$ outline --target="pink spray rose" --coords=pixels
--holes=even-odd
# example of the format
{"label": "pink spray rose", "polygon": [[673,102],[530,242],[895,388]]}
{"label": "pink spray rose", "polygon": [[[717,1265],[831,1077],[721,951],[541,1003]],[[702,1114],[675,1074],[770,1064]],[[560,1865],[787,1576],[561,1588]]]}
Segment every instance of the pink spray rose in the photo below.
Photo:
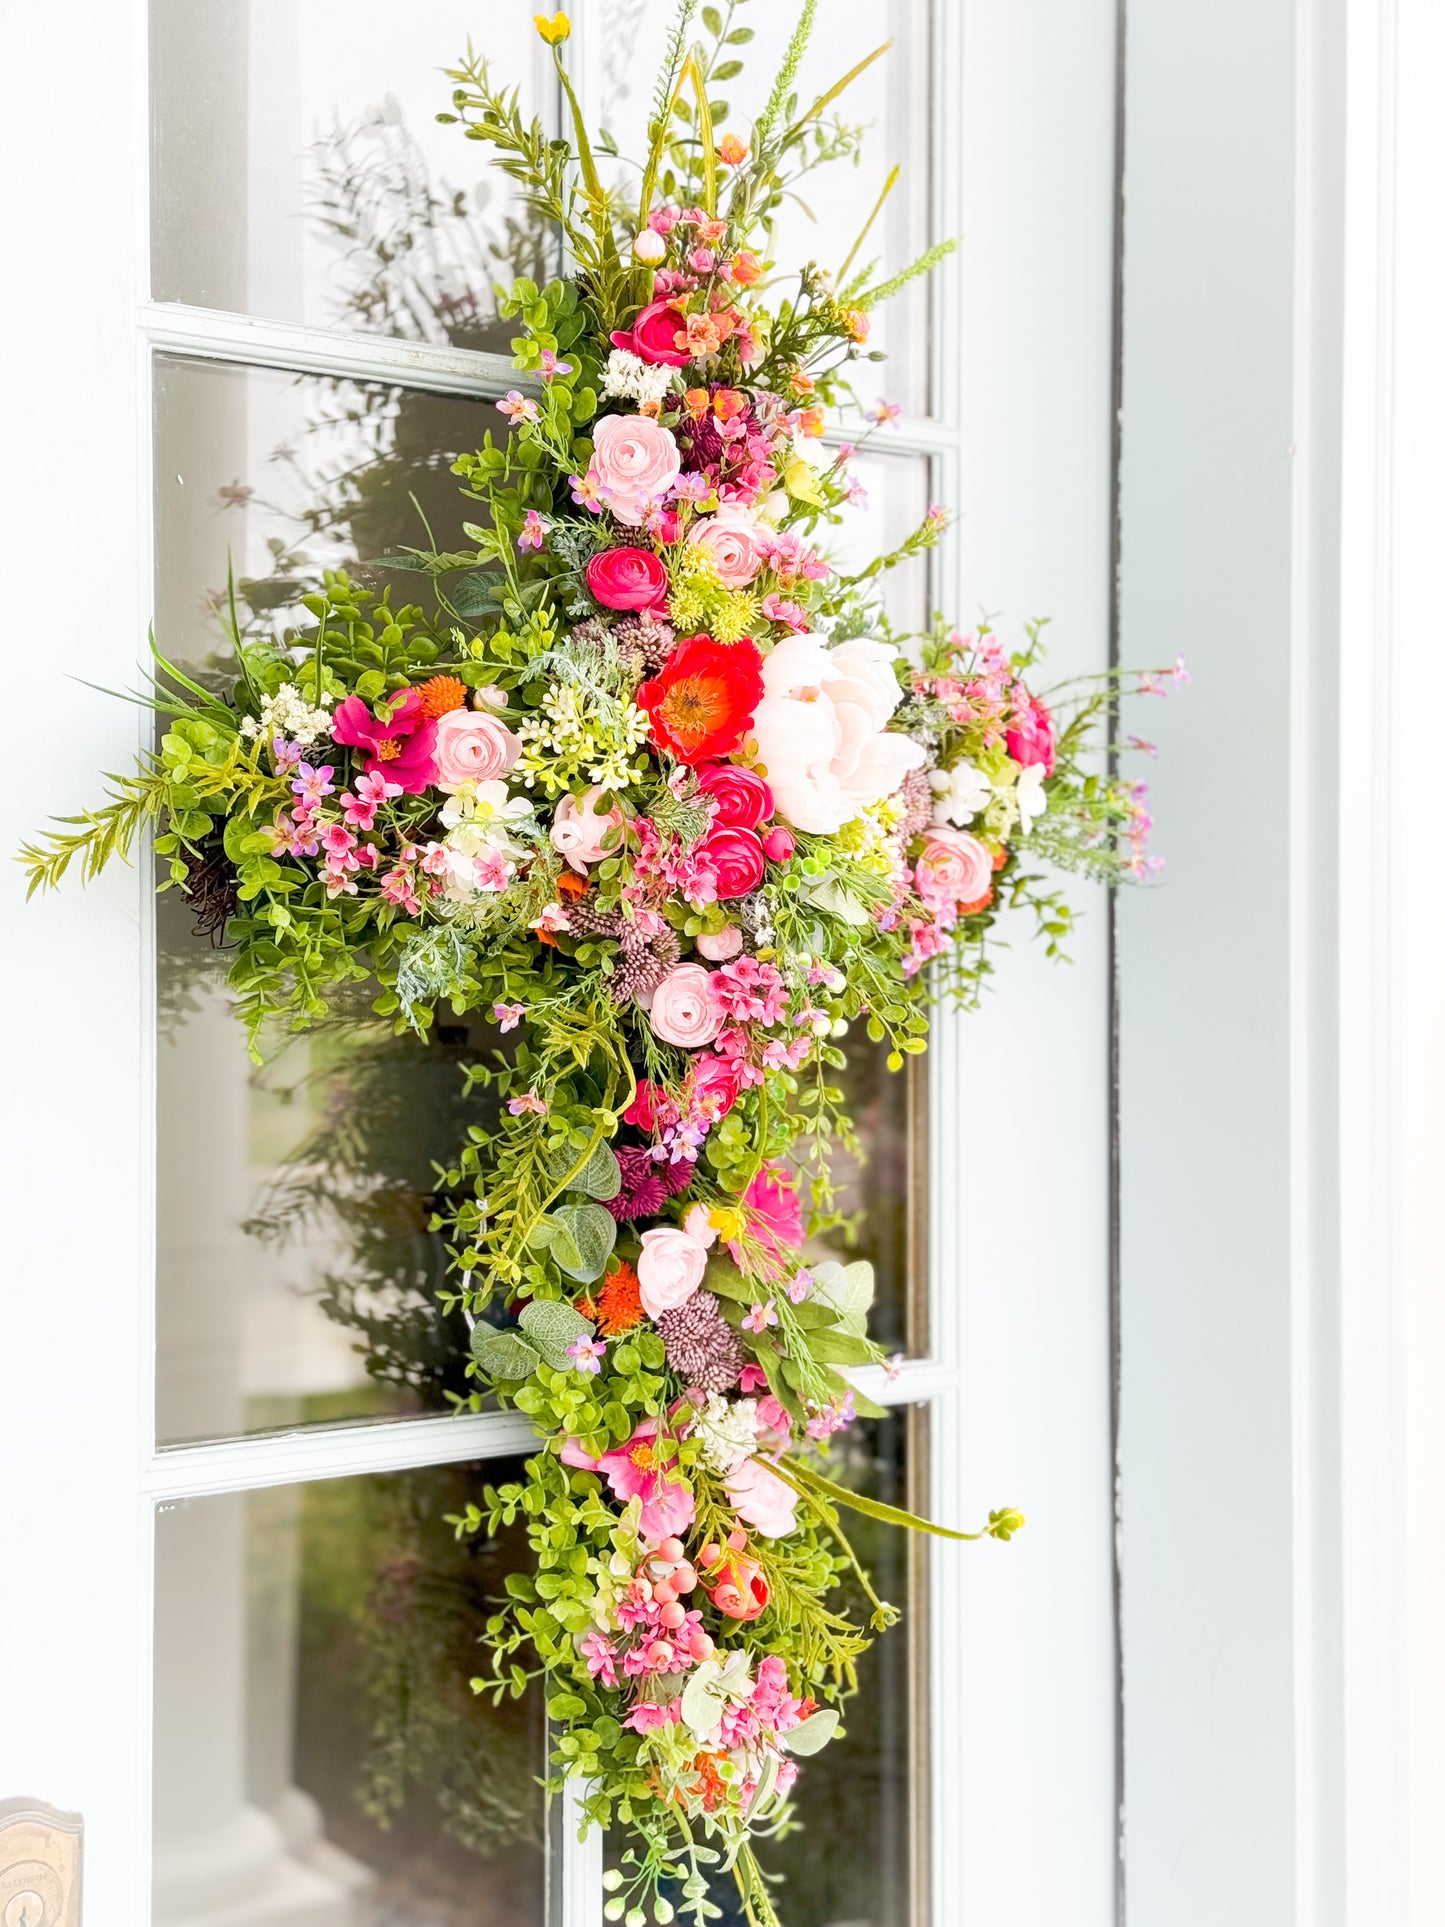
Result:
{"label": "pink spray rose", "polygon": [[701,1284],[707,1264],[707,1247],[685,1229],[663,1226],[650,1229],[641,1235],[641,1249],[636,1266],[640,1301],[650,1317],[655,1318],[686,1303]]}
{"label": "pink spray rose", "polygon": [[694,859],[711,870],[716,879],[717,898],[722,901],[738,898],[757,888],[764,876],[763,846],[754,830],[715,826],[693,848]]}
{"label": "pink spray rose", "polygon": [[605,814],[598,814],[595,805],[603,792],[600,786],[592,786],[579,797],[569,794],[564,795],[557,804],[549,840],[576,873],[586,876],[588,864],[597,862],[606,854],[605,839],[620,827],[623,821],[621,811],[615,808]]}
{"label": "pink spray rose", "polygon": [[675,966],[654,990],[649,1015],[654,1034],[663,1041],[692,1050],[712,1042],[721,1028],[723,1014],[712,996],[710,972],[700,964],[683,963]]}
{"label": "pink spray rose", "polygon": [[668,589],[667,571],[660,559],[651,551],[635,547],[621,547],[599,552],[589,560],[586,571],[587,587],[596,601],[609,609],[637,611],[662,609],[666,605]]}
{"label": "pink spray rose", "polygon": [[610,414],[599,418],[593,426],[593,454],[589,478],[609,491],[607,504],[615,520],[629,527],[640,527],[649,507],[665,495],[680,472],[680,456],[672,432],[646,416]]}
{"label": "pink spray rose", "polygon": [[[695,521],[687,534],[689,543],[702,549],[715,566],[725,587],[737,589],[752,581],[764,564],[764,537],[760,534],[754,513],[739,503],[724,503],[714,514]],[[770,530],[766,539],[773,539]]]}
{"label": "pink spray rose", "polygon": [[724,1483],[737,1515],[765,1538],[783,1538],[795,1531],[797,1495],[790,1486],[762,1461],[754,1457],[745,1459],[726,1476]]}
{"label": "pink spray rose", "polygon": [[944,907],[952,908],[977,902],[989,893],[992,882],[992,860],[986,847],[969,832],[946,826],[929,826],[923,851],[915,867],[915,880],[919,895],[931,908]]}
{"label": "pink spray rose", "polygon": [[720,963],[736,957],[742,949],[743,939],[742,931],[736,926],[727,926],[720,931],[700,934],[695,940],[696,947],[700,955],[713,962]]}
{"label": "pink spray rose", "polygon": [[458,709],[443,714],[436,723],[435,759],[439,786],[454,790],[469,782],[485,782],[497,779],[513,766],[520,751],[520,742],[510,729],[492,713]]}
{"label": "pink spray rose", "polygon": [[614,331],[611,336],[613,345],[637,356],[645,362],[683,367],[693,358],[689,346],[677,347],[679,334],[686,340],[686,316],[672,301],[657,300],[642,309],[630,330]]}
{"label": "pink spray rose", "polygon": [[716,1118],[720,1118],[733,1108],[741,1089],[742,1068],[736,1061],[709,1051],[701,1051],[692,1063],[690,1085],[698,1104],[711,1110]]}
{"label": "pink spray rose", "polygon": [[715,762],[698,765],[695,772],[699,788],[718,805],[713,825],[753,830],[773,814],[774,800],[768,784],[752,770],[731,763]]}

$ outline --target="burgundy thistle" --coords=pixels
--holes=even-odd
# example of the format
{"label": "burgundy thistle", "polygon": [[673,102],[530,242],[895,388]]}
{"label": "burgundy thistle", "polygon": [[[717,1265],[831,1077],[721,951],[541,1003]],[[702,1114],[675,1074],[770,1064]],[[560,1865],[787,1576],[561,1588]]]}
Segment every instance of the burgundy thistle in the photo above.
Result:
{"label": "burgundy thistle", "polygon": [[615,1151],[621,1175],[621,1187],[615,1198],[606,1201],[606,1208],[619,1223],[642,1217],[655,1216],[667,1199],[669,1190],[662,1170],[645,1147],[622,1146]]}
{"label": "burgundy thistle", "polygon": [[739,1340],[722,1315],[717,1299],[705,1289],[698,1289],[681,1307],[663,1313],[656,1322],[664,1341],[668,1366],[693,1387],[721,1394],[738,1384],[745,1360]]}

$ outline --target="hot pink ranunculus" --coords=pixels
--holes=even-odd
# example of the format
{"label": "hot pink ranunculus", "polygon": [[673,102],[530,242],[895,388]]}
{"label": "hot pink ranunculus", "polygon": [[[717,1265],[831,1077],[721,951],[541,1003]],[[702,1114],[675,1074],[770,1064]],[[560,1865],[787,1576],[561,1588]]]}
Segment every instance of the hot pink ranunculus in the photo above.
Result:
{"label": "hot pink ranunculus", "polygon": [[1046,777],[1053,775],[1055,756],[1054,732],[1051,711],[1035,698],[1029,698],[1029,708],[1005,734],[1006,751],[1014,761],[1025,767],[1042,765]]}
{"label": "hot pink ranunculus", "polygon": [[792,1533],[796,1525],[797,1494],[781,1477],[761,1460],[755,1457],[746,1459],[725,1476],[724,1484],[737,1515],[765,1538],[782,1538]]}
{"label": "hot pink ranunculus", "polygon": [[600,551],[589,560],[586,571],[588,589],[596,601],[610,609],[639,611],[665,608],[668,591],[668,578],[665,566],[652,551],[630,546]]}
{"label": "hot pink ranunculus", "polygon": [[774,799],[770,787],[755,771],[723,761],[698,765],[695,772],[699,788],[717,804],[714,826],[755,829],[774,812]]}
{"label": "hot pink ranunculus", "polygon": [[738,503],[723,503],[715,513],[693,522],[688,534],[689,543],[701,549],[713,563],[724,586],[735,589],[742,588],[756,577],[765,562],[765,541],[773,540],[773,531],[761,534],[754,512]]}
{"label": "hot pink ranunculus", "polygon": [[763,879],[765,864],[762,844],[754,830],[722,826],[714,828],[693,847],[694,860],[708,867],[716,878],[717,898],[721,901],[736,899],[756,889]]}
{"label": "hot pink ranunculus", "polygon": [[623,820],[621,811],[615,807],[605,814],[598,814],[595,805],[603,792],[600,786],[592,786],[579,797],[568,793],[558,800],[549,839],[575,873],[586,876],[588,865],[600,861],[608,852],[606,840],[610,834],[613,839],[611,848],[616,848],[619,840],[616,834]]}
{"label": "hot pink ranunculus", "polygon": [[686,1303],[701,1284],[707,1264],[707,1247],[687,1231],[678,1227],[660,1226],[641,1233],[641,1250],[636,1265],[640,1301],[650,1317],[655,1318]]}
{"label": "hot pink ranunculus", "polygon": [[593,425],[592,479],[608,490],[607,505],[615,520],[629,527],[640,527],[649,507],[663,499],[681,469],[679,452],[672,432],[647,416],[610,414],[599,418]]}
{"label": "hot pink ranunculus", "polygon": [[741,1089],[741,1066],[734,1060],[710,1051],[701,1051],[693,1061],[691,1069],[691,1087],[698,1101],[715,1110],[715,1117],[720,1118],[733,1108]]}
{"label": "hot pink ranunculus", "polygon": [[683,1533],[692,1523],[695,1512],[694,1492],[680,1472],[678,1456],[669,1443],[657,1445],[658,1423],[655,1419],[643,1419],[627,1442],[595,1458],[567,1439],[560,1450],[564,1464],[600,1472],[606,1479],[614,1497],[624,1504],[637,1497],[641,1502],[640,1528],[644,1538],[654,1542]]}
{"label": "hot pink ranunculus", "polygon": [[491,712],[457,709],[444,713],[436,723],[435,759],[439,786],[454,790],[469,782],[480,783],[498,779],[514,765],[521,747],[518,737]]}
{"label": "hot pink ranunculus", "polygon": [[692,351],[688,346],[677,347],[677,337],[686,334],[686,316],[676,304],[669,300],[657,300],[642,309],[630,330],[613,331],[611,338],[614,346],[636,355],[645,362],[683,367],[692,359]]}
{"label": "hot pink ranunculus", "polygon": [[776,862],[785,862],[792,857],[796,849],[796,840],[791,832],[784,825],[774,825],[762,835],[762,841],[765,854],[769,860]]}
{"label": "hot pink ranunculus", "polygon": [[363,771],[399,785],[404,794],[419,794],[438,780],[434,752],[437,724],[423,717],[421,691],[410,687],[390,698],[391,715],[386,722],[379,721],[361,698],[352,695],[336,705],[332,718],[331,732],[336,742],[363,751]]}
{"label": "hot pink ranunculus", "polygon": [[987,895],[992,886],[992,860],[985,846],[967,831],[937,825],[929,827],[924,848],[915,866],[915,885],[922,900],[932,908],[956,909],[960,905],[975,903]]}
{"label": "hot pink ranunculus", "polygon": [[653,992],[649,1017],[654,1034],[664,1041],[694,1050],[711,1042],[721,1029],[723,1015],[711,993],[711,973],[702,964],[682,963],[675,966]]}

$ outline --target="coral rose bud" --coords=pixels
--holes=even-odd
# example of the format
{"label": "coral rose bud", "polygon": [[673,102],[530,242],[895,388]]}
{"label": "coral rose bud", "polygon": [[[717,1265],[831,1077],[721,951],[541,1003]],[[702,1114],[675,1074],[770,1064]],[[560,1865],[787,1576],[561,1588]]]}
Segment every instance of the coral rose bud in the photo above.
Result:
{"label": "coral rose bud", "polygon": [[765,854],[770,861],[783,862],[791,858],[796,848],[796,842],[792,833],[783,825],[776,825],[763,834],[762,843]]}
{"label": "coral rose bud", "polygon": [[661,235],[650,227],[637,234],[633,243],[633,251],[635,258],[648,265],[655,265],[663,259],[666,251],[665,243]]}
{"label": "coral rose bud", "polygon": [[708,1589],[714,1606],[725,1615],[745,1623],[757,1619],[767,1609],[771,1591],[757,1562],[736,1549],[723,1563]]}

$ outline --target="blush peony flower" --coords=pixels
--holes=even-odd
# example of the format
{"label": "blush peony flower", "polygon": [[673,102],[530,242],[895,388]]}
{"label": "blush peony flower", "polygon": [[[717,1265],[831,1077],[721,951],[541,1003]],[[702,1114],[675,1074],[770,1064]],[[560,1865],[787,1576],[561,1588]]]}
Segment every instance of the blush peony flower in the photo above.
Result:
{"label": "blush peony flower", "polygon": [[616,521],[634,528],[642,525],[650,506],[662,500],[681,470],[679,452],[672,432],[647,416],[610,414],[600,417],[593,425],[593,453],[588,480],[608,491],[607,505]]}
{"label": "blush peony flower", "polygon": [[752,727],[764,688],[763,663],[755,644],[748,637],[729,645],[720,644],[702,634],[677,645],[657,676],[640,685],[635,702],[650,715],[652,742],[682,763],[696,763],[722,756],[737,748]]}
{"label": "blush peony flower", "polygon": [[720,963],[725,962],[737,956],[741,950],[743,942],[743,932],[736,926],[728,926],[720,931],[700,934],[695,940],[696,947],[700,955],[713,962]]}
{"label": "blush peony flower", "polygon": [[694,846],[693,854],[697,861],[710,869],[716,880],[716,896],[719,901],[731,900],[748,894],[762,883],[765,868],[763,846],[754,830],[720,826],[714,828]]}
{"label": "blush peony flower", "polygon": [[487,782],[497,779],[512,767],[520,753],[521,743],[509,728],[492,713],[455,709],[443,714],[436,723],[435,752],[438,785],[452,791],[470,782]]}
{"label": "blush peony flower", "polygon": [[932,826],[926,833],[925,846],[915,867],[915,882],[921,899],[931,907],[955,910],[961,905],[970,905],[985,897],[992,887],[992,860],[986,847],[969,832],[944,826]]}
{"label": "blush peony flower", "polygon": [[775,806],[772,793],[767,783],[753,771],[734,764],[720,762],[699,765],[695,772],[699,788],[717,805],[713,825],[754,829],[772,815]]}
{"label": "blush peony flower", "polygon": [[[657,300],[643,308],[629,330],[614,331],[611,336],[613,345],[637,356],[645,362],[683,367],[692,359],[692,351],[686,344],[686,315],[673,301]],[[685,343],[682,347],[677,346],[680,335]]]}
{"label": "blush peony flower", "polygon": [[725,1476],[724,1484],[737,1515],[765,1538],[783,1538],[795,1531],[797,1496],[781,1477],[762,1461],[755,1457],[746,1459]]}
{"label": "blush peony flower", "polygon": [[772,531],[760,532],[755,512],[739,503],[726,502],[712,515],[695,521],[688,532],[688,542],[702,550],[713,563],[725,587],[736,589],[744,587],[756,577],[765,562],[765,544],[772,540]]}
{"label": "blush peony flower", "polygon": [[861,811],[895,792],[910,769],[921,767],[926,754],[920,745],[886,727],[902,696],[893,669],[894,647],[864,637],[846,642],[831,650],[813,636],[792,636],[779,641],[762,666],[764,695],[755,712],[752,731],[781,815],[796,828],[819,834],[833,834]]}
{"label": "blush peony flower", "polygon": [[702,1283],[707,1263],[707,1247],[684,1229],[664,1226],[650,1229],[641,1235],[641,1250],[636,1266],[642,1306],[653,1319],[686,1303]]}
{"label": "blush peony flower", "polygon": [[591,558],[586,569],[587,587],[596,601],[609,609],[636,611],[664,609],[667,601],[668,579],[666,568],[652,551],[634,547],[621,547],[600,552]]}
{"label": "blush peony flower", "polygon": [[422,692],[412,687],[390,698],[391,716],[386,722],[379,721],[360,697],[351,696],[338,703],[331,717],[331,732],[335,742],[364,751],[364,773],[383,776],[388,782],[397,783],[404,794],[420,794],[438,780],[434,752],[438,724],[425,717]]}
{"label": "blush peony flower", "polygon": [[588,865],[600,861],[607,852],[605,846],[607,836],[613,835],[615,848],[617,840],[615,833],[622,824],[622,812],[615,807],[605,814],[598,814],[595,805],[603,792],[600,786],[591,786],[580,797],[569,794],[563,796],[557,805],[550,834],[551,842],[575,873],[586,876]]}
{"label": "blush peony flower", "polygon": [[683,963],[675,966],[654,990],[648,1015],[654,1034],[662,1040],[689,1049],[696,1049],[711,1042],[721,1030],[723,1015],[712,993],[711,974],[704,966],[694,963]]}

